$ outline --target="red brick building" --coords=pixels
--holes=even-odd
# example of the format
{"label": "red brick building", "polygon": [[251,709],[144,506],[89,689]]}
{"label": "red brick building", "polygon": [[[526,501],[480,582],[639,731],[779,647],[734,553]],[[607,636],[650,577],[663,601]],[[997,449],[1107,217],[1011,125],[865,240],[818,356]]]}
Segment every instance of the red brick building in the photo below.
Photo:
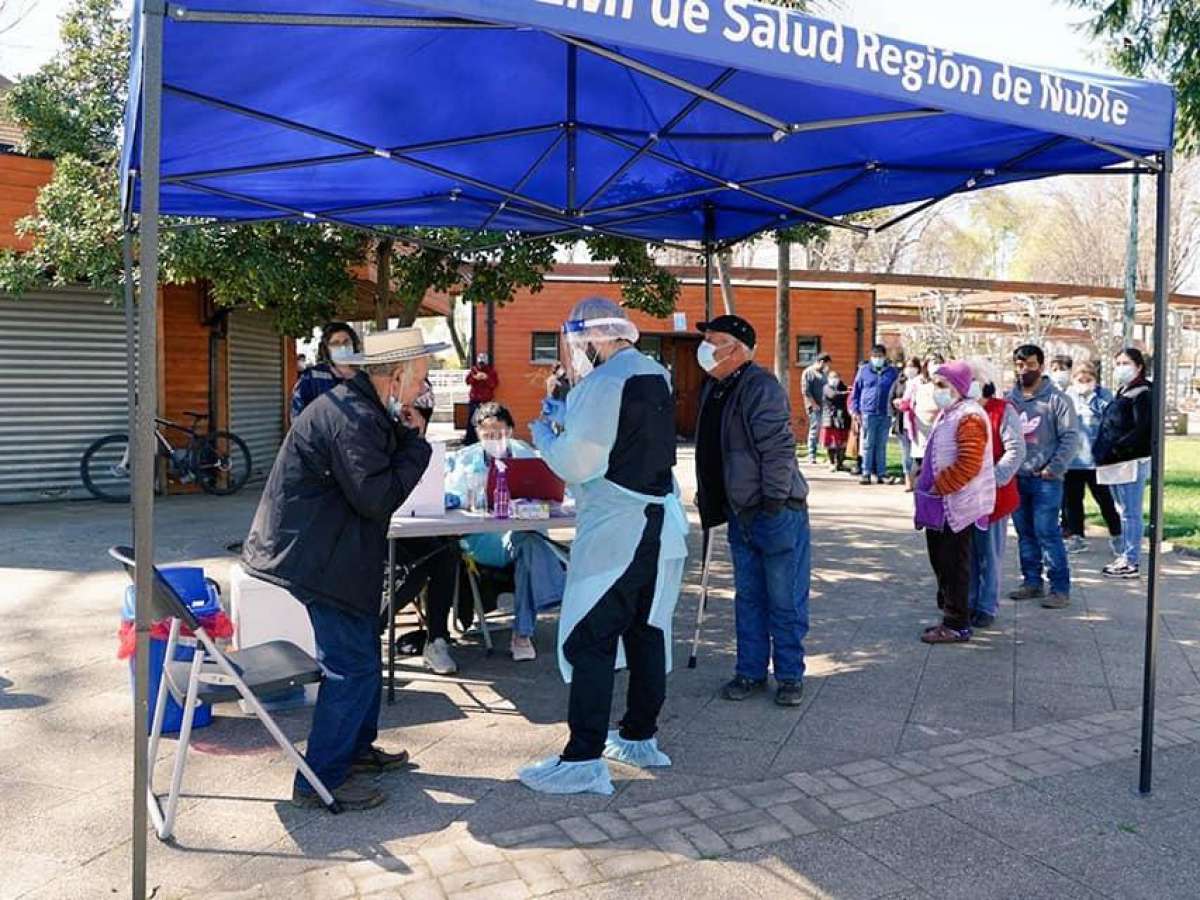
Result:
{"label": "red brick building", "polygon": [[[491,350],[501,380],[496,398],[512,410],[521,435],[528,435],[527,423],[538,415],[545,380],[557,355],[557,332],[575,302],[595,294],[619,300],[620,286],[609,281],[605,266],[561,265],[538,294],[519,293],[511,304],[496,308]],[[819,351],[832,354],[835,367],[848,377],[870,348],[874,331],[874,290],[796,287],[791,292],[790,325],[791,397],[797,425],[804,420],[799,384],[801,371]],[[684,283],[676,315],[661,320],[635,311],[631,317],[642,333],[641,350],[654,355],[673,372],[677,395],[676,424],[679,435],[692,437],[702,376],[694,351],[701,338],[694,328],[704,317],[704,286],[700,270],[677,270]],[[736,270],[732,273],[737,313],[753,324],[759,338],[754,360],[768,368],[773,368],[775,339],[775,291],[773,270]],[[475,309],[474,331],[478,351],[488,349],[487,309]],[[714,286],[714,316],[723,310],[719,288]]]}

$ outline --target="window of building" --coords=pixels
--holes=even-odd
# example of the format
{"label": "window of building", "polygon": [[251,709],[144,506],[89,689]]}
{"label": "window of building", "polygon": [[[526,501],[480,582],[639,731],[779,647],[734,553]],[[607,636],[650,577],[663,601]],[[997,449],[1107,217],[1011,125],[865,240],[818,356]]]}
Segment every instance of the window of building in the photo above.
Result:
{"label": "window of building", "polygon": [[655,335],[641,335],[638,346],[642,353],[650,357],[656,361],[662,364],[662,340],[661,336]]}
{"label": "window of building", "polygon": [[796,341],[796,364],[802,366],[809,366],[814,362],[821,351],[821,336],[797,336]]}
{"label": "window of building", "polygon": [[531,361],[535,364],[555,364],[559,359],[559,336],[557,332],[532,332]]}

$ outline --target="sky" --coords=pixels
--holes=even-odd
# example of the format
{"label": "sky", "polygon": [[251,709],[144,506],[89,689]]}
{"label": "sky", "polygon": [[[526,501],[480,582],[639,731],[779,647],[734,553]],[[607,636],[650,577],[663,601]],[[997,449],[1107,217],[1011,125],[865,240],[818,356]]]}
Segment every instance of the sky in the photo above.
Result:
{"label": "sky", "polygon": [[[1058,0],[824,0],[825,7],[834,7],[827,17],[839,19],[853,26],[992,59],[1070,69],[1101,71],[1109,69],[1100,55],[1090,48],[1086,38],[1073,29],[1086,15]],[[15,13],[29,8],[29,13],[15,28],[0,34],[0,74],[12,77],[33,72],[52,55],[57,45],[57,16],[68,0],[0,0],[0,32]]]}

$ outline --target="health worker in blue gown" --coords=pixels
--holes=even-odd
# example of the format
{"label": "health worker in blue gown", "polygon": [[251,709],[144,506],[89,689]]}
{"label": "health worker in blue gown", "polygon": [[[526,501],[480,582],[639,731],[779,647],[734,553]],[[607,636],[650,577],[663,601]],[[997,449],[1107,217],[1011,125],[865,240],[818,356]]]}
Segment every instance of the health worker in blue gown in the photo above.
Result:
{"label": "health worker in blue gown", "polygon": [[[659,750],[655,736],[671,659],[671,623],[686,560],[687,521],[672,472],[675,461],[675,419],[668,371],[636,349],[638,330],[614,301],[591,297],[578,303],[563,327],[562,348],[572,385],[565,401],[546,399],[542,417],[530,425],[535,445],[548,465],[567,483],[576,503],[577,531],[571,552],[559,626],[558,653],[561,673],[570,686],[568,717],[570,737],[562,753],[521,769],[517,776],[530,788],[547,793],[613,792],[606,758],[640,766],[667,766],[671,760]],[[629,681],[626,712],[617,729],[609,730],[615,668],[628,667]]]}

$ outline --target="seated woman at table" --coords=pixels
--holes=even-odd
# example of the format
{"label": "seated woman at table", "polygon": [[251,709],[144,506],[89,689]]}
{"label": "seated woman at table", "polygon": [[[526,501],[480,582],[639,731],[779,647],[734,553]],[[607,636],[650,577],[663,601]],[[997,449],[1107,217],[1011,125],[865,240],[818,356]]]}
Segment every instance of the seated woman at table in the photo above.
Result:
{"label": "seated woman at table", "polygon": [[[511,653],[514,661],[531,661],[537,657],[532,640],[535,631],[537,611],[560,603],[565,583],[565,567],[544,535],[537,532],[508,532],[501,534],[482,534],[463,537],[463,550],[480,565],[500,569],[512,569],[516,588],[514,596],[514,624],[512,632]],[[486,469],[494,459],[538,457],[537,452],[527,444],[513,437],[514,420],[508,409],[494,401],[478,406],[472,421],[480,441],[458,451],[447,465],[446,493],[466,505],[468,484],[473,472]]]}

